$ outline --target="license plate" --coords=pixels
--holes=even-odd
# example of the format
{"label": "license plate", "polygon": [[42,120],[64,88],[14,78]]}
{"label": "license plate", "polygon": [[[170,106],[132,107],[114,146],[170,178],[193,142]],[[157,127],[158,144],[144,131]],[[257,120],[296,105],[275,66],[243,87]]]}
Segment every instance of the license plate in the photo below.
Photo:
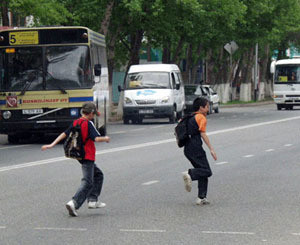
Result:
{"label": "license plate", "polygon": [[21,111],[23,112],[21,113],[31,115],[35,114],[39,114],[43,113],[43,109],[25,109]]}
{"label": "license plate", "polygon": [[152,114],[153,112],[153,110],[147,109],[143,110],[139,110],[139,113],[142,114]]}

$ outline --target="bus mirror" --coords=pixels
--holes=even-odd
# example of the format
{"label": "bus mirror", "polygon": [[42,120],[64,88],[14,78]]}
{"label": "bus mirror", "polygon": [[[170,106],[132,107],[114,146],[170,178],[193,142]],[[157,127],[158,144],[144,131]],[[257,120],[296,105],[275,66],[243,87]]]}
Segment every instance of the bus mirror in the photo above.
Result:
{"label": "bus mirror", "polygon": [[94,68],[94,72],[95,76],[100,76],[101,74],[101,64],[95,64]]}
{"label": "bus mirror", "polygon": [[272,61],[271,65],[270,66],[270,73],[273,74],[274,74],[275,70],[276,61]]}
{"label": "bus mirror", "polygon": [[118,91],[120,92],[124,90],[122,88],[119,84],[118,86]]}
{"label": "bus mirror", "polygon": [[176,90],[179,90],[180,88],[180,83],[176,83]]}

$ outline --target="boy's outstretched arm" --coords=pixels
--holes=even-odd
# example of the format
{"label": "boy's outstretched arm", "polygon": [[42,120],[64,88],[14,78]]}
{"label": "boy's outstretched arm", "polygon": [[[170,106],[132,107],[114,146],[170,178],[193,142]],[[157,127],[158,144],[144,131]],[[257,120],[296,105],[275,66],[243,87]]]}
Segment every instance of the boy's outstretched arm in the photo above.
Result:
{"label": "boy's outstretched arm", "polygon": [[98,142],[105,142],[109,143],[110,139],[110,137],[106,136],[102,137],[104,136],[99,136],[94,138],[96,139],[93,141]]}
{"label": "boy's outstretched arm", "polygon": [[208,147],[212,156],[214,160],[217,160],[217,156],[214,150],[211,145],[208,137],[205,132],[201,132],[201,136],[203,140]]}
{"label": "boy's outstretched arm", "polygon": [[60,134],[52,143],[47,145],[43,145],[41,148],[41,150],[45,150],[49,149],[53,147],[57,144],[62,140],[65,138],[67,137],[65,136],[67,136],[64,132]]}

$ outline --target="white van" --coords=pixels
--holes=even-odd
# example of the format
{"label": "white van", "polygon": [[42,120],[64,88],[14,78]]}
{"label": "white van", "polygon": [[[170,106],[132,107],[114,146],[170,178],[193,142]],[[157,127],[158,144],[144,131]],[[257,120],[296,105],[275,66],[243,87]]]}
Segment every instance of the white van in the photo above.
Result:
{"label": "white van", "polygon": [[129,69],[123,89],[119,86],[119,91],[124,90],[123,117],[124,124],[128,124],[130,120],[134,123],[142,123],[142,120],[147,117],[154,118],[162,118],[166,117],[169,118],[170,123],[173,123],[182,116],[185,105],[184,88],[180,71],[177,65],[173,64],[144,64],[142,65],[132,65]]}

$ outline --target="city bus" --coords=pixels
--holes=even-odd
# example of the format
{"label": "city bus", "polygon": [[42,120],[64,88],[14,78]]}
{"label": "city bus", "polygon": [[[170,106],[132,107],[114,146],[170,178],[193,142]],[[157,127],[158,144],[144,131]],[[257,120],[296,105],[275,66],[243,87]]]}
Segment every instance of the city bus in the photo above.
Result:
{"label": "city bus", "polygon": [[17,143],[20,139],[30,137],[34,135],[56,134],[65,130],[73,120],[80,116],[80,109],[83,103],[90,101],[95,102],[100,113],[100,117],[95,117],[94,123],[101,134],[105,136],[109,99],[108,76],[105,40],[104,36],[85,27],[42,27],[40,28],[16,28],[0,30],[0,134],[7,134],[9,143]]}
{"label": "city bus", "polygon": [[271,73],[274,73],[273,80],[274,81],[273,88],[273,97],[276,104],[278,110],[284,109],[288,109],[292,110],[294,106],[300,106],[300,59],[287,59],[279,60],[275,62],[271,65]]}

